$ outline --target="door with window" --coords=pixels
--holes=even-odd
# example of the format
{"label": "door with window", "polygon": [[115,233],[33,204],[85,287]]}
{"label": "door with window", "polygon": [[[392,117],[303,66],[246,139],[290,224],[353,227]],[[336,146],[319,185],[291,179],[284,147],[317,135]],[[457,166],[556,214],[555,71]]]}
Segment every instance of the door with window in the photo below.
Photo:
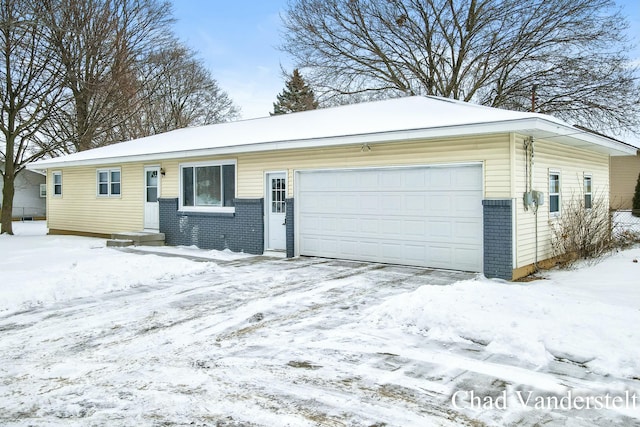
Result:
{"label": "door with window", "polygon": [[158,199],[160,192],[160,181],[159,177],[160,173],[160,167],[153,166],[155,167],[145,167],[144,171],[145,173],[145,193],[144,214],[144,229],[157,230],[159,229],[159,210]]}
{"label": "door with window", "polygon": [[277,250],[286,250],[286,173],[277,172],[279,173],[268,173],[266,181],[266,200],[267,204],[266,209],[267,213],[265,245],[266,249]]}

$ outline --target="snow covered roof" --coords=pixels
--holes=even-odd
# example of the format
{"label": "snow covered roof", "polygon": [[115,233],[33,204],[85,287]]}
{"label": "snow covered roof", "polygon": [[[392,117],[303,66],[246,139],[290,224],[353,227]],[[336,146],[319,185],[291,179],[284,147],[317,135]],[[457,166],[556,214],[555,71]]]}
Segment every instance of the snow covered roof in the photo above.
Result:
{"label": "snow covered roof", "polygon": [[336,107],[262,118],[183,129],[76,153],[61,157],[38,161],[30,165],[29,169],[45,169],[55,167],[144,161],[277,150],[297,148],[398,141],[507,132],[516,132],[535,137],[548,139],[569,145],[615,155],[635,155],[635,148],[621,142],[576,128],[559,119],[544,114],[510,111],[467,103],[446,98],[415,96]]}

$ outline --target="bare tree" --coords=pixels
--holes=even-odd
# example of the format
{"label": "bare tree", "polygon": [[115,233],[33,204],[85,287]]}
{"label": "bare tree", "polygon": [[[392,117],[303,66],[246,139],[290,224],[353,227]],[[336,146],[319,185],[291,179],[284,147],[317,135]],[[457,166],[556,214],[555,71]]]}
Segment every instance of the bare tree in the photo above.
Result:
{"label": "bare tree", "polygon": [[325,102],[344,96],[392,97],[413,94],[442,96],[515,110],[531,110],[532,86],[538,84],[535,110],[578,122],[587,127],[605,130],[619,127],[632,128],[639,125],[640,91],[637,69],[627,59],[628,43],[625,33],[628,24],[610,0],[293,0],[284,16],[283,50],[291,54]]}
{"label": "bare tree", "polygon": [[0,130],[4,139],[4,144],[0,146],[0,161],[4,163],[4,171],[0,171],[4,182],[1,215],[1,233],[13,234],[12,225],[12,215],[16,176],[23,170],[26,164],[51,152],[54,148],[53,143],[45,138],[42,131],[56,108],[63,106],[60,102],[62,90],[59,85],[61,74],[56,62],[47,46],[46,28],[42,26],[38,16],[28,0],[0,0],[0,98]]}
{"label": "bare tree", "polygon": [[239,111],[226,92],[221,89],[218,84],[194,53],[179,42],[175,41],[161,50],[151,53],[141,65],[139,73],[146,84],[141,84],[141,89],[139,93],[138,112],[122,131],[129,132],[123,139],[141,137],[190,126],[198,126],[228,121],[238,117]]}
{"label": "bare tree", "polygon": [[52,132],[70,142],[69,151],[81,151],[115,142],[112,138],[114,129],[120,127],[137,112],[140,86],[146,84],[137,72],[141,61],[171,38],[171,9],[168,1],[158,0],[41,0],[43,15],[51,34],[50,46],[65,70],[63,84],[72,102],[66,109],[59,109],[57,125]]}

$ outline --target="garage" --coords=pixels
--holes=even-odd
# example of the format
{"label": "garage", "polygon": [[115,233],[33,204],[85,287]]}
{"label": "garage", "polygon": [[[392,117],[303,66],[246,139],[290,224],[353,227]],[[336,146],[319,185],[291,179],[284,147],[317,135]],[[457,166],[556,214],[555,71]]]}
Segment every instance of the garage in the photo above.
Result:
{"label": "garage", "polygon": [[434,166],[297,171],[296,176],[296,240],[299,255],[326,257],[482,272],[482,212],[483,178],[482,165],[478,163]]}

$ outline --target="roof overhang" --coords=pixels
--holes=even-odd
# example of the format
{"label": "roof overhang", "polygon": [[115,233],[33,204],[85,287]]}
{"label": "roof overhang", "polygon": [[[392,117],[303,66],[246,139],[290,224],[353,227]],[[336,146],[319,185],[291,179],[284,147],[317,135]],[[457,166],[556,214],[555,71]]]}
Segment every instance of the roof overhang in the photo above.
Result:
{"label": "roof overhang", "polygon": [[116,164],[138,162],[147,162],[181,158],[186,159],[207,156],[219,156],[272,151],[339,146],[426,140],[441,138],[506,133],[515,133],[555,142],[573,147],[615,156],[635,155],[638,149],[630,145],[586,131],[539,117],[530,117],[503,121],[414,129],[347,135],[341,135],[318,138],[242,143],[226,146],[200,149],[142,153],[100,158],[90,158],[74,160],[63,157],[39,161],[26,166],[30,170],[42,170],[65,167]]}

